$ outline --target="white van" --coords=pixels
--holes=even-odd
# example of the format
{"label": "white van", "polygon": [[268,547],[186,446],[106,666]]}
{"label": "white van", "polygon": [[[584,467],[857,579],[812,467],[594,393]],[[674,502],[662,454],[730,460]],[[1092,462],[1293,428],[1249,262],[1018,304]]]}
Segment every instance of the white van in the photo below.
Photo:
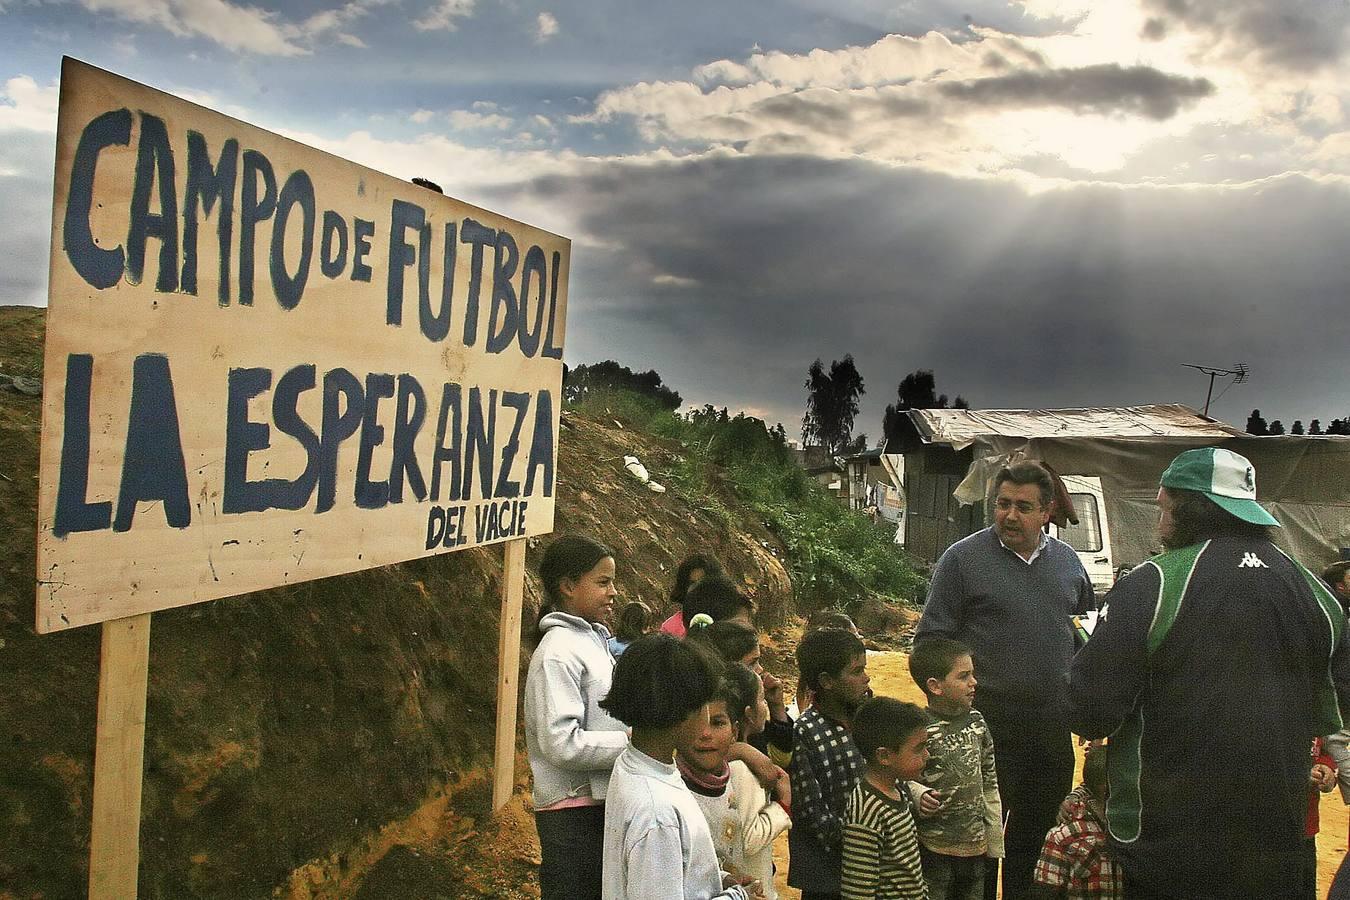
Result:
{"label": "white van", "polygon": [[1049,525],[1050,534],[1068,544],[1076,551],[1088,574],[1095,592],[1100,596],[1111,588],[1115,579],[1109,523],[1105,515],[1105,502],[1100,478],[1095,476],[1063,475],[1062,480],[1074,504],[1079,524],[1071,524],[1062,529]]}

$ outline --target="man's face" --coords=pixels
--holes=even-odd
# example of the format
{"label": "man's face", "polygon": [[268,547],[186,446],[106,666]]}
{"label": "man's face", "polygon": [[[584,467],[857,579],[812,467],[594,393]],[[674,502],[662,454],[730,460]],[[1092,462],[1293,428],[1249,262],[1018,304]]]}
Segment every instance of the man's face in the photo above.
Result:
{"label": "man's face", "polygon": [[1165,488],[1159,488],[1157,499],[1160,513],[1157,531],[1160,541],[1165,547],[1170,547],[1172,538],[1175,532],[1175,525],[1172,514],[1175,505],[1173,499]]}
{"label": "man's face", "polygon": [[1350,601],[1350,569],[1347,569],[1343,576],[1341,581],[1334,586],[1337,593],[1343,600]]}
{"label": "man's face", "polygon": [[998,488],[995,500],[995,524],[999,536],[1005,545],[1019,554],[1028,555],[1039,545],[1042,531],[1049,519],[1049,510],[1042,504],[1039,486],[1033,484],[1021,485],[1005,480]]}

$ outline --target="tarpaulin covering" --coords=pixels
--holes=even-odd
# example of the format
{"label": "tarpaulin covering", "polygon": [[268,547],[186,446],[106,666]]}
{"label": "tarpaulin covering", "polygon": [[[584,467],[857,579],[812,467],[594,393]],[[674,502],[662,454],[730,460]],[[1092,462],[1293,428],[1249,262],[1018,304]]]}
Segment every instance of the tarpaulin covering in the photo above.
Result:
{"label": "tarpaulin covering", "polygon": [[1315,571],[1340,556],[1341,548],[1350,548],[1350,437],[1310,436],[1253,436],[1204,417],[1181,405],[1098,410],[909,410],[926,443],[973,448],[974,460],[953,495],[962,503],[980,502],[991,494],[993,477],[1002,466],[1023,459],[1044,460],[1062,475],[1100,476],[1116,564],[1136,564],[1158,551],[1156,491],[1163,471],[1178,453],[1194,447],[1221,446],[1249,458],[1257,472],[1257,499],[1284,525],[1274,531],[1277,543]]}

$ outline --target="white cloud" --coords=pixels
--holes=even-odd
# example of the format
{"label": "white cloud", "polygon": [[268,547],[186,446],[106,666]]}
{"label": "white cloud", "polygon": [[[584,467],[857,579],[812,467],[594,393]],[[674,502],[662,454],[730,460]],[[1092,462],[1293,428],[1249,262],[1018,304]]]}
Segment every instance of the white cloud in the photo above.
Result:
{"label": "white cloud", "polygon": [[566,173],[574,170],[581,158],[569,152],[560,154],[542,151],[507,152],[498,149],[468,147],[442,135],[428,134],[406,141],[390,140],[362,130],[336,138],[282,128],[274,128],[277,132],[307,145],[321,149],[357,163],[400,177],[424,176],[443,186],[448,194],[461,196],[481,187],[517,183],[541,176]]}
{"label": "white cloud", "polygon": [[59,93],[59,86],[55,83],[45,87],[40,86],[30,76],[20,75],[5,82],[3,90],[0,94],[0,132],[19,130],[55,133],[56,128]]}
{"label": "white cloud", "polygon": [[497,113],[481,113],[468,110],[454,110],[448,116],[451,125],[457,130],[505,130],[511,127],[513,123],[511,118]]}
{"label": "white cloud", "polygon": [[351,0],[336,9],[323,10],[312,15],[293,30],[312,41],[332,33],[337,41],[352,47],[363,48],[367,46],[364,40],[352,33],[350,29],[353,24],[366,16],[379,7],[389,4],[394,0]]}
{"label": "white cloud", "polygon": [[541,44],[546,42],[559,33],[559,24],[557,19],[552,13],[545,11],[539,13],[535,25],[535,42]]}
{"label": "white cloud", "polygon": [[331,35],[337,42],[354,47],[366,47],[365,42],[349,27],[376,8],[393,0],[352,0],[336,8],[323,10],[298,23],[283,21],[277,12],[255,6],[232,3],[228,0],[78,0],[84,8],[94,13],[108,13],[130,22],[160,27],[179,37],[207,39],[236,52],[287,57],[308,55],[314,43]]}
{"label": "white cloud", "polygon": [[419,109],[410,115],[410,120],[417,124],[425,124],[431,120],[434,115],[433,111],[425,109]]}
{"label": "white cloud", "polygon": [[473,15],[476,0],[439,0],[420,18],[414,21],[414,27],[421,31],[431,31],[438,30],[455,31],[458,27],[457,19],[469,18]]}
{"label": "white cloud", "polygon": [[659,287],[692,288],[699,286],[700,282],[696,279],[678,276],[666,273],[654,276],[651,280],[653,284]]}
{"label": "white cloud", "polygon": [[[1046,36],[1011,35],[988,27],[970,27],[959,42],[937,31],[920,36],[888,35],[869,45],[791,53],[773,50],[711,61],[692,69],[687,80],[636,83],[603,92],[587,113],[568,118],[574,124],[630,123],[651,147],[674,146],[690,153],[721,150],[750,155],[806,154],[827,158],[855,158],[970,177],[1006,177],[1025,182],[1051,177],[1089,180],[1105,176],[1167,182],[1248,180],[1296,170],[1311,174],[1350,170],[1350,147],[1326,135],[1346,130],[1350,109],[1350,63],[1291,72],[1236,63],[1195,32],[1180,28],[1147,34],[1149,0],[1093,5],[1081,0],[1018,0],[1030,16],[1062,23]],[[1233,135],[1246,151],[1225,152],[1223,135]],[[1258,133],[1266,144],[1248,147]]]}
{"label": "white cloud", "polygon": [[82,5],[92,12],[107,12],[133,22],[158,26],[179,37],[196,37],[209,39],[230,50],[277,56],[300,56],[310,52],[295,41],[295,30],[280,22],[276,13],[249,6],[236,6],[224,0],[81,0]]}

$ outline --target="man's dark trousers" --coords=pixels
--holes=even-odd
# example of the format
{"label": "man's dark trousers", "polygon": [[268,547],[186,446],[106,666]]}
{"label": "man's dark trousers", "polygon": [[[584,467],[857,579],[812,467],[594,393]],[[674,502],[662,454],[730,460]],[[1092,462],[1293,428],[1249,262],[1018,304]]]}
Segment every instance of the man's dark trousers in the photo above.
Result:
{"label": "man's dark trousers", "polygon": [[[976,704],[986,719],[993,739],[999,787],[1005,820],[1005,858],[1002,864],[1003,900],[1022,900],[1029,892],[1036,862],[1048,831],[1054,826],[1059,807],[1071,789],[1075,762],[1071,735],[1057,706],[1039,708],[1013,699],[982,697],[977,693]],[[994,900],[997,883],[996,877],[986,877],[985,900]],[[991,865],[988,875],[995,874]]]}

